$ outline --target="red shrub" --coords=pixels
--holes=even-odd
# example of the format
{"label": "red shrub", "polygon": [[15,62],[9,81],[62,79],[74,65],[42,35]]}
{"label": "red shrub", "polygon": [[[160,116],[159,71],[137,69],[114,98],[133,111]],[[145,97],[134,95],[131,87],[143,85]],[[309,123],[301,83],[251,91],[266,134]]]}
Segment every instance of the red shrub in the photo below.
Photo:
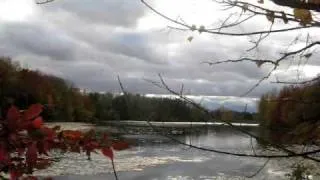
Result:
{"label": "red shrub", "polygon": [[[40,115],[43,107],[41,104],[33,104],[26,110],[20,113],[19,109],[13,106],[9,109],[6,118],[0,120],[1,127],[0,132],[0,166],[1,172],[9,173],[12,180],[18,179],[20,177],[25,174],[32,174],[34,168],[41,169],[48,168],[52,162],[52,161],[48,155],[48,151],[55,149],[60,149],[64,151],[75,152],[85,152],[90,160],[90,153],[98,149],[101,149],[102,154],[113,160],[113,150],[121,150],[126,149],[130,146],[124,142],[112,142],[105,136],[97,139],[96,134],[93,130],[85,133],[80,131],[65,130],[61,131],[59,127],[50,128],[43,125],[43,119]],[[28,176],[23,179],[37,179],[35,176]],[[44,159],[41,155],[44,155],[48,157]]]}

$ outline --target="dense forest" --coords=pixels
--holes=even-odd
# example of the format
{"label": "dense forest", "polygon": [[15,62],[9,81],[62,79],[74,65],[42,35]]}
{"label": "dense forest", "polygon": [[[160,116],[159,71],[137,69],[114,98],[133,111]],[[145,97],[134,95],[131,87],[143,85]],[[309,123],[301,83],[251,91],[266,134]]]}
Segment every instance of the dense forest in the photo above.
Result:
{"label": "dense forest", "polygon": [[264,94],[261,98],[258,105],[258,118],[260,121],[262,127],[273,130],[280,130],[283,134],[285,131],[292,140],[292,136],[296,136],[294,137],[301,142],[312,141],[319,138],[320,130],[320,126],[319,122],[320,112],[319,110],[320,106],[320,81],[313,81],[308,83],[295,85],[285,86],[278,92],[275,91]]}
{"label": "dense forest", "polygon": [[0,58],[0,98],[1,114],[3,115],[11,104],[17,105],[20,109],[26,109],[32,103],[40,103],[46,106],[44,114],[46,119],[55,120],[61,120],[76,121],[80,119],[89,120],[93,115],[92,113],[94,109],[88,96],[83,95],[74,85],[60,78],[50,75],[20,67],[18,63],[13,62],[10,58]]}
{"label": "dense forest", "polygon": [[253,120],[254,115],[247,112],[237,112],[223,108],[213,110],[211,115],[206,114],[201,110],[193,107],[193,106],[175,98],[152,98],[137,94],[117,95],[109,93],[99,93],[82,91],[70,82],[58,77],[20,67],[19,64],[14,62],[9,58],[2,57],[0,60],[0,100],[1,114],[4,115],[8,107],[13,103],[21,109],[27,108],[30,104],[39,103],[45,105],[45,110],[43,114],[47,121],[61,121],[84,122],[96,122],[110,120],[139,120],[166,121],[208,121],[212,119],[216,120],[233,121]]}

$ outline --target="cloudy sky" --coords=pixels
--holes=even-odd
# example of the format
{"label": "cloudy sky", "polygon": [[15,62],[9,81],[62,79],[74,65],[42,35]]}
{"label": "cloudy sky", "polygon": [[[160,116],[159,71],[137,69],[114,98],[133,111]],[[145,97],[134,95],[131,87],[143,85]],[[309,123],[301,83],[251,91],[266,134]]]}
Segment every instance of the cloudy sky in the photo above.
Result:
{"label": "cloudy sky", "polygon": [[[91,91],[100,91],[119,92],[119,86],[116,77],[120,76],[127,90],[134,93],[149,94],[169,94],[146,81],[145,79],[157,81],[159,72],[171,88],[178,89],[184,83],[184,92],[199,100],[205,98],[210,107],[217,107],[224,103],[231,104],[230,107],[237,109],[244,107],[244,103],[249,104],[249,108],[254,109],[256,97],[278,86],[269,82],[274,79],[275,75],[263,83],[245,98],[236,98],[245,92],[267,73],[270,67],[266,66],[259,68],[254,64],[250,63],[226,64],[211,66],[200,62],[205,61],[214,61],[228,59],[233,59],[245,56],[261,58],[276,58],[298,34],[303,40],[308,32],[312,38],[315,33],[311,30],[297,31],[272,35],[261,44],[258,49],[250,52],[245,51],[253,45],[249,41],[258,37],[236,37],[202,34],[195,32],[181,32],[166,28],[170,23],[155,14],[148,9],[138,0],[60,0],[44,5],[36,5],[33,0],[0,0],[0,56],[10,56],[14,60],[20,62],[22,66],[58,76],[69,80],[79,87]],[[189,24],[202,25],[206,27],[217,27],[232,11],[223,11],[221,7],[209,0],[146,0],[153,6],[171,17],[181,19]],[[230,31],[237,32],[246,32],[259,29],[264,30],[269,28],[270,22],[264,17],[259,17]],[[318,58],[314,54],[298,75],[303,78],[309,78],[315,76],[320,71],[317,62],[312,60]],[[293,59],[284,64],[276,74],[276,76],[286,80],[297,77],[296,66],[292,65]],[[275,27],[284,27],[283,23],[276,23]],[[192,35],[194,39],[190,42],[186,39]],[[267,6],[276,7],[270,2],[266,2]],[[277,7],[286,11],[293,11],[282,7]],[[298,44],[305,43],[301,40]]]}

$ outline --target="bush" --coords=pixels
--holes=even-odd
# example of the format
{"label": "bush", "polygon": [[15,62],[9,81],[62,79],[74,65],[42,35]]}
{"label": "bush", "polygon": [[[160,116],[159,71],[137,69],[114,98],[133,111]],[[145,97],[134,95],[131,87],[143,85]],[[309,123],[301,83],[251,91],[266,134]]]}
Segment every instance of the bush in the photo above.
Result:
{"label": "bush", "polygon": [[53,160],[48,153],[50,150],[57,149],[67,152],[85,152],[89,160],[91,152],[99,150],[107,157],[111,160],[113,167],[113,150],[120,150],[128,148],[128,144],[124,142],[114,141],[110,139],[105,135],[98,137],[95,132],[91,130],[85,133],[80,131],[62,130],[58,126],[51,128],[44,125],[42,117],[40,115],[43,109],[42,104],[33,104],[26,111],[21,111],[14,106],[11,106],[8,111],[6,117],[0,120],[0,164],[1,174],[5,173],[10,175],[10,179],[15,180],[19,178],[26,179],[37,179],[37,177],[31,176],[35,168],[36,169],[44,169],[49,167]]}

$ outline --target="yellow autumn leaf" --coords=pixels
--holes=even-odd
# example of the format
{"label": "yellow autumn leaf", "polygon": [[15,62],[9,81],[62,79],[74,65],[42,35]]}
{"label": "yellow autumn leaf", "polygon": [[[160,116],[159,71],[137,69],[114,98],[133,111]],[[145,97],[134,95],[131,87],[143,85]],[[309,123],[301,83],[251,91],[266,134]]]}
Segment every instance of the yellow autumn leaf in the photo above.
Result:
{"label": "yellow autumn leaf", "polygon": [[310,11],[305,9],[301,9],[295,8],[294,11],[294,15],[295,19],[300,20],[300,22],[302,25],[306,25],[311,23],[312,21],[312,16]]}

